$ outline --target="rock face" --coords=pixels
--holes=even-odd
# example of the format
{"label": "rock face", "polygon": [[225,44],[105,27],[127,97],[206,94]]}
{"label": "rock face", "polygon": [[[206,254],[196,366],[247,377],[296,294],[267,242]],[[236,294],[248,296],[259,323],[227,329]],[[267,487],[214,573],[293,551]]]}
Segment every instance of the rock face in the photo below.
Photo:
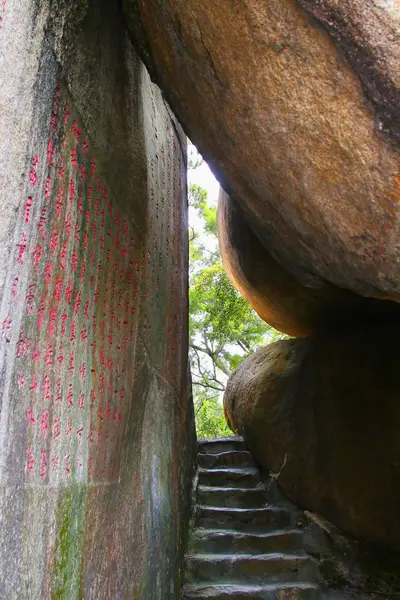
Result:
{"label": "rock face", "polygon": [[134,51],[125,30],[118,4],[106,0],[62,3],[21,1],[0,7],[0,133],[0,275],[1,299],[0,380],[0,598],[113,600],[120,599],[160,600],[177,598],[193,463],[195,459],[193,416],[187,373],[187,229],[185,136]]}
{"label": "rock face", "polygon": [[398,516],[398,500],[400,492],[400,443],[398,433],[400,418],[399,392],[400,386],[398,338],[398,330],[389,329],[371,330],[312,339],[280,341],[260,350],[242,364],[229,381],[224,400],[227,417],[233,429],[244,435],[250,448],[263,467],[270,470],[287,495],[300,506],[321,514],[342,529],[354,535],[357,539],[384,544],[399,549],[400,523]]}
{"label": "rock face", "polygon": [[365,296],[400,300],[399,152],[400,10],[396,3],[367,0],[328,0],[323,3],[311,0],[245,0],[239,4],[216,0],[211,6],[192,0],[124,0],[127,22],[153,75],[160,84],[189,135],[212,164],[227,193],[240,200],[254,231],[270,255],[303,286],[321,288],[326,282]]}
{"label": "rock face", "polygon": [[263,246],[247,221],[237,201],[229,198],[225,192],[221,189],[218,205],[218,236],[224,267],[232,283],[246,298],[257,312],[261,318],[280,331],[298,337],[302,337],[316,332],[345,326],[349,323],[368,324],[378,322],[399,320],[400,308],[397,303],[366,298],[357,295],[329,284],[325,284],[317,289],[301,285],[294,277],[279,264]]}

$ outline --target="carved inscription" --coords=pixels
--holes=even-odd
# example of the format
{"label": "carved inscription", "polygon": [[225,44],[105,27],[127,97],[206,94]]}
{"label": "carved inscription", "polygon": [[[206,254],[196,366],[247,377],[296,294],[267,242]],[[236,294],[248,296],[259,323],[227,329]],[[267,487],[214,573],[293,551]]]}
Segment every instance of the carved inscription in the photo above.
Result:
{"label": "carved inscription", "polygon": [[[182,355],[181,331],[186,327],[186,304],[182,305],[186,283],[185,274],[188,268],[183,243],[187,232],[183,230],[184,222],[182,212],[184,198],[182,175],[183,170],[181,149],[170,119],[166,112],[164,121],[160,121],[157,111],[153,91],[151,91],[151,121],[158,144],[155,152],[148,159],[149,186],[148,241],[144,267],[145,273],[145,289],[146,311],[143,327],[155,344],[153,324],[158,324],[157,330],[160,329],[160,318],[164,320],[164,346],[162,360],[163,377],[178,390],[180,386]],[[168,277],[165,281],[166,265]],[[162,282],[167,286],[163,290]]]}
{"label": "carved inscription", "polygon": [[[23,229],[16,245],[15,260],[20,269],[29,268],[30,275],[25,301],[25,319],[19,331],[16,347],[16,387],[28,400],[25,418],[26,439],[25,473],[31,480],[58,481],[72,477],[96,480],[114,480],[118,470],[117,459],[128,409],[126,401],[133,379],[133,354],[138,296],[136,292],[140,275],[140,259],[136,251],[133,229],[127,219],[121,215],[88,140],[69,102],[57,87],[50,124],[46,156],[32,155],[28,175],[28,192],[23,205]],[[9,335],[13,325],[11,316],[2,323],[2,337]],[[19,295],[19,276],[13,281],[12,296]],[[45,183],[40,185],[39,174],[45,172]],[[38,218],[34,221],[35,203],[39,207]]]}
{"label": "carved inscription", "polygon": [[[23,398],[24,414],[17,428],[24,431],[24,473],[29,482],[48,484],[79,480],[109,483],[118,479],[120,458],[133,395],[135,338],[140,334],[148,348],[157,349],[151,359],[163,378],[179,391],[180,387],[182,352],[181,331],[186,319],[184,272],[187,267],[183,250],[184,236],[182,218],[183,195],[182,152],[168,115],[162,120],[154,105],[152,111],[155,142],[148,156],[149,184],[147,216],[146,247],[136,232],[120,199],[115,199],[101,165],[66,93],[58,85],[54,95],[45,153],[32,153],[27,171],[27,191],[21,207],[21,227],[16,240],[11,296],[24,305],[22,323],[14,323],[11,311],[0,325],[3,343],[12,345],[15,339],[15,362],[12,390],[14,404]],[[20,284],[28,274],[26,285]]]}

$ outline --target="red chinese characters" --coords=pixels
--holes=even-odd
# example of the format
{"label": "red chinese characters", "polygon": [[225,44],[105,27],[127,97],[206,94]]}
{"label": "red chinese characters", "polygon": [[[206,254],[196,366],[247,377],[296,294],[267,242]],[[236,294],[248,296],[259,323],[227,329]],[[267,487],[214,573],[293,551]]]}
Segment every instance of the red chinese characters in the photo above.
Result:
{"label": "red chinese characters", "polygon": [[28,238],[26,232],[23,231],[20,236],[20,240],[18,244],[17,245],[18,253],[16,261],[20,266],[24,265],[24,258],[26,251]]}
{"label": "red chinese characters", "polygon": [[38,162],[39,164],[39,159],[37,155],[35,155],[32,159],[31,164],[31,168],[29,172],[29,179],[32,185],[33,186],[37,186],[36,185],[38,181],[37,168]]}

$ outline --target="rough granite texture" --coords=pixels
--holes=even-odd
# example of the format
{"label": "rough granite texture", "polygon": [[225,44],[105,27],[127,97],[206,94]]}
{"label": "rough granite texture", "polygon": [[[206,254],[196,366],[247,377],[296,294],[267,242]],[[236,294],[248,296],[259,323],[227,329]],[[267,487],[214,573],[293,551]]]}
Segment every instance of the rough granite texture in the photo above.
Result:
{"label": "rough granite texture", "polygon": [[3,3],[0,14],[0,291],[0,388],[0,598],[10,600],[160,600],[178,598],[193,465],[195,458],[193,414],[187,372],[187,261],[186,144],[184,135],[134,51],[125,31],[118,3],[90,0],[79,2],[22,2]]}
{"label": "rough granite texture", "polygon": [[327,283],[317,289],[302,285],[274,259],[262,244],[247,221],[238,201],[228,196],[221,188],[218,203],[218,238],[224,267],[232,283],[250,303],[262,319],[278,330],[293,336],[302,337],[323,331],[342,329],[355,325],[368,327],[375,323],[400,322],[400,307],[398,303],[365,298]]}
{"label": "rough granite texture", "polygon": [[370,0],[325,0],[245,0],[239,3],[215,0],[212,5],[191,0],[124,0],[127,23],[145,61],[189,135],[213,167],[227,193],[239,200],[251,225],[270,255],[303,285],[317,289],[327,282],[365,296],[396,300],[400,299],[399,186],[398,104],[400,35],[398,2]]}
{"label": "rough granite texture", "polygon": [[398,500],[400,492],[400,442],[398,434],[400,418],[399,392],[400,384],[398,340],[399,327],[389,326],[332,333],[302,340],[298,339],[280,341],[261,349],[243,362],[229,380],[224,399],[225,411],[231,427],[243,436],[258,462],[269,472],[291,500],[301,507],[320,514],[359,540],[400,551],[400,521],[398,517]]}

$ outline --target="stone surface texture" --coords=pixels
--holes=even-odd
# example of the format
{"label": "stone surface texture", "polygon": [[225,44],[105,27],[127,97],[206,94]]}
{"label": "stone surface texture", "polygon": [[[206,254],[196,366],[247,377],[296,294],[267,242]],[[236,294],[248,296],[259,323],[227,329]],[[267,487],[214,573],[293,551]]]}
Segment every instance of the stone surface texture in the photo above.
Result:
{"label": "stone surface texture", "polygon": [[0,597],[9,600],[63,599],[74,600],[161,600],[178,597],[181,565],[195,451],[192,407],[187,368],[187,259],[186,139],[128,39],[118,3],[89,0],[85,2],[2,2],[0,6],[0,285],[1,291],[0,336]]}
{"label": "stone surface texture", "polygon": [[248,223],[238,202],[230,197],[221,189],[218,204],[218,238],[224,267],[232,283],[250,303],[262,319],[278,330],[296,337],[303,337],[319,331],[331,330],[339,326],[342,328],[348,324],[370,325],[374,322],[389,322],[398,321],[400,317],[399,305],[394,302],[365,298],[327,283],[317,289],[302,285],[270,255]]}
{"label": "stone surface texture", "polygon": [[301,340],[283,340],[260,350],[242,364],[229,381],[224,400],[227,417],[232,428],[242,434],[260,464],[269,471],[290,499],[302,507],[322,515],[343,530],[366,542],[384,545],[399,550],[400,526],[398,515],[398,500],[400,492],[400,444],[398,435],[400,374],[398,368],[398,331],[390,327],[349,332]]}
{"label": "stone surface texture", "polygon": [[326,0],[246,0],[240,3],[217,0],[210,5],[190,0],[124,0],[128,26],[152,75],[160,85],[189,135],[212,165],[226,192],[240,201],[248,220],[268,254],[302,285],[317,289],[329,283],[362,295],[399,301],[400,288],[399,201],[399,104],[398,99],[400,64],[399,4],[391,1],[359,0]]}
{"label": "stone surface texture", "polygon": [[[202,465],[197,472],[196,498],[186,558],[185,581],[182,591],[182,600],[200,599],[219,600],[223,598],[276,600],[286,598],[316,600],[322,600],[323,581],[318,572],[316,562],[304,552],[302,531],[298,529],[295,514],[271,498],[250,453],[240,437],[201,440],[198,446],[198,464]],[[236,460],[239,453],[241,460]]]}

